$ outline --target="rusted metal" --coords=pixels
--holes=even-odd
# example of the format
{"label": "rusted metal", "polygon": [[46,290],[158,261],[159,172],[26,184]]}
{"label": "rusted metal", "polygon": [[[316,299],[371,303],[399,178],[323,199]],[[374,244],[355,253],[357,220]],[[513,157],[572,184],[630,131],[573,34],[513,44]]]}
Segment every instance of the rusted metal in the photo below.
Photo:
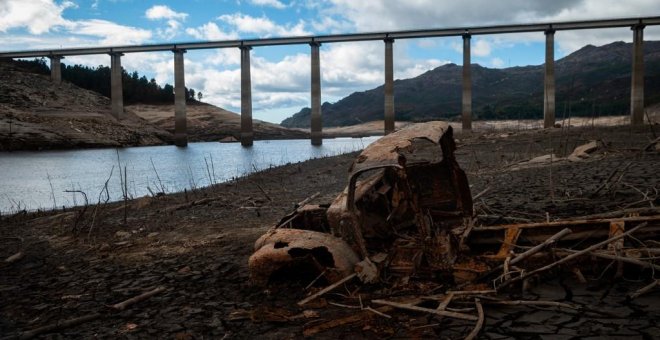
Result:
{"label": "rusted metal", "polygon": [[[455,146],[450,125],[442,122],[430,122],[410,126],[380,139],[368,147],[358,156],[349,169],[347,188],[329,205],[302,205],[286,216],[255,244],[255,252],[250,259],[251,278],[257,284],[267,284],[276,273],[296,266],[313,271],[312,277],[324,277],[328,283],[334,283],[353,274],[363,282],[381,281],[404,285],[411,279],[432,279],[464,287],[484,285],[487,279],[503,282],[502,287],[521,280],[523,273],[529,274],[529,266],[546,265],[536,272],[573,259],[575,265],[598,258],[618,261],[617,273],[621,273],[623,263],[656,270],[657,264],[642,260],[642,253],[630,248],[631,242],[623,238],[634,229],[625,232],[625,227],[641,222],[650,224],[635,233],[634,240],[656,240],[660,230],[660,216],[656,210],[641,212],[622,211],[612,214],[590,216],[569,220],[487,226],[479,225],[479,216],[473,216],[472,200],[466,175],[460,168],[454,156]],[[607,244],[608,252],[588,250],[608,238],[612,239]],[[556,261],[556,255],[568,253],[567,258]],[[588,272],[590,267],[580,266]]]}
{"label": "rusted metal", "polygon": [[248,263],[252,281],[258,285],[266,285],[279,272],[284,276],[291,273],[298,274],[304,274],[299,271],[305,268],[309,268],[315,272],[321,272],[328,281],[333,282],[353,273],[354,266],[359,260],[357,256],[344,241],[329,234],[310,230],[290,229],[280,229],[271,230],[259,238],[255,243],[255,252],[249,259]]}
{"label": "rusted metal", "polygon": [[[362,272],[366,268],[377,268],[369,261],[372,254],[386,254],[386,258],[377,265],[391,276],[433,276],[440,271],[451,271],[458,254],[458,238],[450,231],[463,223],[463,219],[472,215],[472,201],[466,175],[460,168],[454,157],[455,146],[452,129],[446,122],[430,122],[421,124],[414,124],[380,139],[373,143],[360,154],[349,169],[348,186],[329,206],[306,206],[298,209],[282,219],[268,235],[277,235],[281,240],[283,236],[290,246],[294,246],[294,237],[307,237],[307,242],[322,242],[333,240],[333,246],[343,249],[337,253],[347,253],[336,239],[345,243],[360,260],[366,261],[357,270]],[[256,241],[255,253],[249,260],[254,283],[265,284],[272,273],[292,260],[284,250],[275,250],[272,243]],[[303,248],[320,247],[321,243],[295,245]],[[320,233],[328,238],[323,240],[316,234],[308,237],[307,232]],[[326,275],[329,281],[334,281],[344,276]],[[336,238],[330,238],[325,232],[331,233]],[[372,274],[360,277],[372,279]],[[317,270],[326,270],[322,264]],[[268,239],[274,236],[263,236]],[[352,257],[350,263],[355,264]]]}

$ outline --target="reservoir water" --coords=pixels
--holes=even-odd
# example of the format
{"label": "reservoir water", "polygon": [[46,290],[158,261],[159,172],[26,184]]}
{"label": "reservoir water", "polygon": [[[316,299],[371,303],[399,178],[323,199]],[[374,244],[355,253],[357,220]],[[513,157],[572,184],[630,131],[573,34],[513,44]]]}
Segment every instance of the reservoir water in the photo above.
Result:
{"label": "reservoir water", "polygon": [[[191,143],[185,148],[170,146],[137,147],[116,149],[91,149],[77,150],[0,153],[0,213],[5,214],[23,210],[49,209],[56,207],[80,205],[84,204],[83,191],[91,204],[96,204],[107,180],[110,201],[120,200],[122,196],[120,170],[126,169],[126,185],[129,197],[135,198],[163,191],[169,193],[207,186],[213,183],[219,183],[271,167],[355,151],[362,149],[379,137],[362,138],[347,138],[325,139],[322,146],[312,146],[309,140],[285,140],[255,141],[254,147],[244,148],[238,143],[221,143],[213,142]],[[101,201],[107,199],[103,193]]]}

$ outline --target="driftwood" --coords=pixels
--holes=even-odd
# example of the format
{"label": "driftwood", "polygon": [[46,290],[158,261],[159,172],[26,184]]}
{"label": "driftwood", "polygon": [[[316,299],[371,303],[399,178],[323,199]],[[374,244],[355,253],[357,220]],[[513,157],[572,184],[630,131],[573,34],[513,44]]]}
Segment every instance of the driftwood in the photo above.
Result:
{"label": "driftwood", "polygon": [[[544,241],[544,242],[537,245],[520,254],[509,261],[507,265],[514,265],[531,256],[552,245],[565,236],[572,232],[570,228],[565,228]],[[503,264],[496,267],[480,276],[477,280],[481,280],[493,274],[498,271],[503,269],[506,266]]]}
{"label": "driftwood", "polygon": [[577,306],[565,303],[553,301],[531,300],[504,300],[488,297],[481,296],[480,298],[485,300],[483,302],[484,304],[505,305],[516,305],[533,306],[552,307],[556,307],[572,309],[579,309],[579,307]]}
{"label": "driftwood", "polygon": [[629,209],[623,209],[615,211],[611,211],[604,213],[586,215],[580,216],[570,217],[566,219],[566,221],[581,220],[604,219],[609,218],[619,218],[627,216],[636,215],[642,216],[645,215],[651,215],[660,214],[660,208],[631,208]]}
{"label": "driftwood", "polygon": [[612,222],[622,221],[625,222],[641,222],[660,221],[660,215],[656,215],[652,216],[645,216],[631,217],[615,218],[597,219],[575,220],[547,222],[516,224],[478,227],[473,228],[473,231],[492,231],[505,230],[513,228],[526,229],[548,227],[559,227],[563,226],[566,227],[574,225],[608,224]]}
{"label": "driftwood", "polygon": [[111,308],[120,311],[124,310],[127,307],[136,303],[147,299],[157,294],[166,290],[166,288],[161,286],[137,296],[113,305],[109,306]]}
{"label": "driftwood", "polygon": [[454,295],[453,293],[449,293],[445,298],[439,305],[436,309],[437,310],[444,311],[451,302],[452,298],[453,300]]}
{"label": "driftwood", "polygon": [[342,318],[332,319],[326,322],[311,326],[303,328],[303,335],[306,337],[310,337],[318,333],[334,328],[344,325],[351,324],[360,321],[369,317],[372,315],[373,311],[376,311],[384,314],[393,310],[395,308],[388,306],[384,306],[373,309],[371,312],[367,310],[363,312],[350,315]]}
{"label": "driftwood", "polygon": [[16,262],[20,260],[24,257],[24,253],[21,251],[20,251],[16,253],[15,254],[8,257],[3,261],[7,264],[8,264]]}
{"label": "driftwood", "polygon": [[624,172],[631,166],[632,162],[629,162],[624,166],[622,170],[620,170],[620,167],[614,170],[606,180],[589,196],[592,197],[592,198],[596,196],[601,190],[607,186],[609,191],[609,187],[608,185],[610,181],[615,175],[621,171],[622,175],[626,173]]}
{"label": "driftwood", "polygon": [[372,303],[394,307],[395,308],[408,310],[427,313],[448,317],[465,320],[473,321],[477,321],[479,319],[472,315],[460,313],[427,308],[421,307],[416,306],[412,304],[406,304],[400,303],[384,300],[372,300]]}
{"label": "driftwood", "polygon": [[660,285],[660,280],[655,280],[650,284],[648,285],[643,287],[631,294],[626,297],[630,300],[632,300],[650,291],[655,287]]}
{"label": "driftwood", "polygon": [[358,275],[354,273],[347,276],[331,285],[312,295],[302,300],[297,303],[300,307],[307,303],[331,291],[339,286],[344,283],[352,279]]}
{"label": "driftwood", "polygon": [[467,335],[465,339],[467,340],[471,340],[476,338],[481,329],[482,329],[484,321],[484,314],[483,307],[480,302],[480,298],[475,298],[475,303],[478,314],[478,319],[476,324],[473,330]]}
{"label": "driftwood", "polygon": [[30,339],[35,337],[39,335],[76,326],[80,324],[98,319],[102,314],[96,313],[91,314],[63,321],[58,321],[45,326],[44,326],[20,333],[15,336],[11,336],[2,338],[2,340],[17,339]]}
{"label": "driftwood", "polygon": [[302,207],[320,195],[320,192],[317,192],[306,198],[302,201],[296,204],[295,207],[297,208]]}
{"label": "driftwood", "polygon": [[515,282],[520,281],[531,276],[536,274],[550,269],[558,265],[569,261],[573,259],[588,253],[603,246],[629,235],[634,232],[648,225],[648,222],[643,222],[635,227],[621,234],[612,237],[602,242],[600,242],[584,249],[576,252],[557,261],[540,268],[524,273],[519,276],[509,280],[505,281],[496,289],[499,290]]}
{"label": "driftwood", "polygon": [[[601,252],[591,251],[593,252],[589,252],[589,255],[606,259],[618,261],[637,265],[646,268],[650,268],[657,271],[660,271],[660,265],[656,265],[649,262],[644,261],[624,256],[620,256]],[[567,249],[557,249],[557,253],[561,254],[563,253],[574,254],[578,252],[578,251]]]}

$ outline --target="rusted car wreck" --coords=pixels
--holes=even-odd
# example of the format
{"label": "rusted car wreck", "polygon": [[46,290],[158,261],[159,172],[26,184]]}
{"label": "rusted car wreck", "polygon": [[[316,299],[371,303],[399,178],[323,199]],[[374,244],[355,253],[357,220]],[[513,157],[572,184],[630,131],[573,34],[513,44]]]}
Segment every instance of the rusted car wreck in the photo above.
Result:
{"label": "rusted car wreck", "polygon": [[431,122],[422,124],[415,124],[377,140],[360,154],[349,169],[348,186],[330,205],[301,205],[255,242],[255,252],[249,259],[251,278],[256,285],[266,285],[273,279],[305,276],[307,282],[325,281],[330,284],[355,275],[363,282],[405,283],[412,279],[432,280],[454,286],[485,284],[498,290],[569,261],[573,272],[580,278],[582,270],[589,271],[597,261],[616,261],[620,272],[624,263],[646,270],[659,271],[660,266],[645,260],[638,244],[646,240],[656,243],[660,230],[660,217],[656,208],[625,210],[564,220],[500,225],[483,225],[479,215],[473,216],[473,203],[466,175],[456,161],[452,128],[445,122]]}
{"label": "rusted car wreck", "polygon": [[370,282],[378,278],[438,277],[451,273],[456,262],[460,236],[455,233],[464,220],[472,215],[472,200],[466,176],[454,158],[455,144],[450,126],[443,122],[431,122],[423,124],[415,124],[377,140],[360,154],[349,169],[348,186],[330,205],[306,205],[299,207],[255,242],[255,253],[248,259],[252,281],[263,286],[274,278],[291,274],[322,278],[329,282],[335,282],[355,272],[362,281]]}

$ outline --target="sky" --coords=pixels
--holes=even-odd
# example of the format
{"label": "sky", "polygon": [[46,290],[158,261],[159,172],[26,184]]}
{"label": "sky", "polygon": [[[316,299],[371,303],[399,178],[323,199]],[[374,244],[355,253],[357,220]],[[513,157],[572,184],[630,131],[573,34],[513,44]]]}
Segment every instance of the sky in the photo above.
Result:
{"label": "sky", "polygon": [[[464,0],[460,1],[430,0],[159,0],[0,0],[0,51],[204,41],[385,31],[618,18],[660,16],[660,0]],[[253,118],[277,123],[310,104],[310,47],[306,45],[257,47],[251,51]],[[363,91],[382,85],[384,81],[384,42],[325,43],[321,48],[322,102],[334,102],[356,91]],[[240,113],[240,52],[237,48],[207,50],[190,50],[185,55],[185,86],[203,92],[203,101]],[[472,36],[472,63],[493,68],[542,64],[544,60],[544,34],[532,33]],[[460,37],[397,40],[394,44],[394,79],[403,79],[413,77],[447,63],[462,64],[462,42]],[[562,31],[555,34],[555,58],[559,59],[587,44],[599,46],[615,41],[632,41],[632,31],[628,28]],[[164,84],[173,84],[173,56],[171,52],[125,54],[121,65],[129,72],[137,71]],[[109,65],[110,57],[106,55],[65,57],[63,63],[93,66]],[[645,40],[660,40],[660,26],[645,28]]]}

